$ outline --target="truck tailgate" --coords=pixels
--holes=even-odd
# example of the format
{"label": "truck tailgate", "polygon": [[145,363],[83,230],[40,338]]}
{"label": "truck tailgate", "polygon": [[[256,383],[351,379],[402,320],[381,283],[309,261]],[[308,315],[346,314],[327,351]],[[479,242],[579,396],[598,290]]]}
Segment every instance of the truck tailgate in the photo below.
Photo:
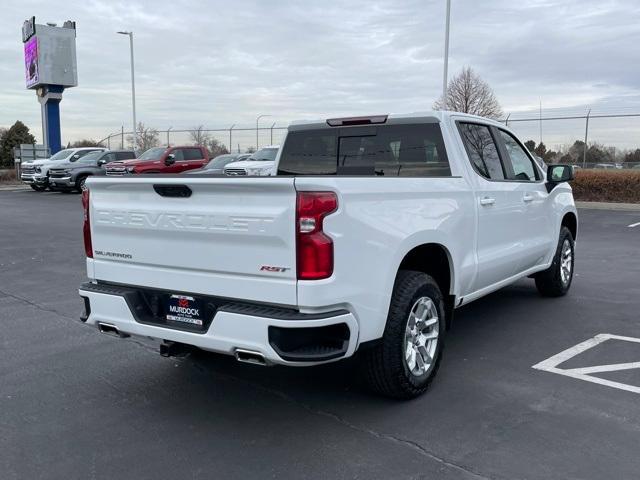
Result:
{"label": "truck tailgate", "polygon": [[235,178],[180,176],[133,176],[116,178],[93,178],[87,183],[90,193],[90,219],[94,259],[88,263],[89,277],[102,281],[182,292],[194,293],[287,305],[296,305],[295,224],[296,195],[293,178]]}

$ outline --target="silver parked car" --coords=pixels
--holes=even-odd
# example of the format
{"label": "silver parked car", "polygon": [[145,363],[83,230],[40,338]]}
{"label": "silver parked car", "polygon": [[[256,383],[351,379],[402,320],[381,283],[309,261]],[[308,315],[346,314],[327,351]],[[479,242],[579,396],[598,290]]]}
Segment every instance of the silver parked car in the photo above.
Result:
{"label": "silver parked car", "polygon": [[186,174],[223,174],[224,168],[227,164],[238,162],[246,159],[250,157],[251,153],[246,153],[244,154],[225,154],[217,156],[202,168],[183,172]]}

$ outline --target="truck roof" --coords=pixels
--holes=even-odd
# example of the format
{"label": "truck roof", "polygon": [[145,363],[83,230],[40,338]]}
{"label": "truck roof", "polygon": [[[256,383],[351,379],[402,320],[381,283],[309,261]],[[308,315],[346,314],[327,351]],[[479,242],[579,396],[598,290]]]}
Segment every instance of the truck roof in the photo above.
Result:
{"label": "truck roof", "polygon": [[[289,126],[289,130],[300,130],[322,128],[330,128],[338,126],[346,126],[388,124],[417,123],[438,123],[451,116],[463,117],[497,125],[504,125],[496,121],[488,118],[464,113],[449,111],[437,111],[433,110],[429,111],[395,114],[386,114],[346,117],[323,119],[299,120],[291,122]],[[335,122],[333,125],[329,122]]]}

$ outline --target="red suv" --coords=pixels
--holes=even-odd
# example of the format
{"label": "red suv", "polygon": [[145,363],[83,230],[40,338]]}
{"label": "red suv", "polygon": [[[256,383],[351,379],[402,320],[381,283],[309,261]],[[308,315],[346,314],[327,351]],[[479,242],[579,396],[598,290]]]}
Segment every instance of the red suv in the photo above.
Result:
{"label": "red suv", "polygon": [[110,176],[117,176],[129,174],[156,173],[178,173],[189,170],[201,168],[208,163],[209,159],[208,151],[205,147],[195,146],[178,146],[174,147],[153,147],[144,152],[140,157],[130,160],[112,162],[106,165],[106,174]]}

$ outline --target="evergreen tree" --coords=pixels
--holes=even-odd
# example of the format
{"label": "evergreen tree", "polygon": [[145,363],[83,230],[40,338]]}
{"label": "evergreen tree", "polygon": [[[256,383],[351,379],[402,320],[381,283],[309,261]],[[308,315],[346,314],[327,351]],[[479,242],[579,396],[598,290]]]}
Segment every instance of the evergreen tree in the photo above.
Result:
{"label": "evergreen tree", "polygon": [[20,121],[16,121],[9,129],[4,131],[0,137],[0,165],[8,166],[9,167],[13,166],[13,149],[21,144],[35,144],[35,137],[29,132],[29,128]]}

